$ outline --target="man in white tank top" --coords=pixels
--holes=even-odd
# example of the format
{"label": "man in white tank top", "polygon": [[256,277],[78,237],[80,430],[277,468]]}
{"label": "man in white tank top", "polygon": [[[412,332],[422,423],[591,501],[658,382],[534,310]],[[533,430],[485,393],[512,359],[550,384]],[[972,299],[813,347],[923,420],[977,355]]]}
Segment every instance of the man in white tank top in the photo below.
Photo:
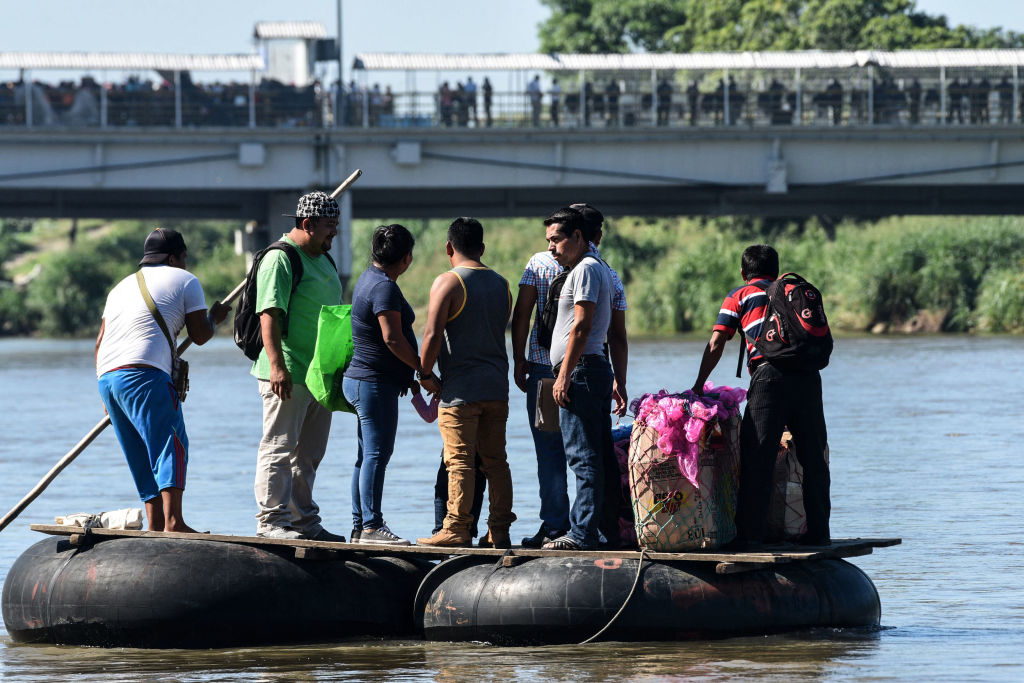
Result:
{"label": "man in white tank top", "polygon": [[[95,361],[100,394],[146,510],[150,531],[193,532],[182,518],[182,496],[185,483],[188,443],[180,402],[171,380],[173,357],[170,343],[147,304],[136,274],[132,274],[117,284],[108,295],[96,344]],[[146,239],[144,256],[139,265],[145,285],[174,342],[183,327],[194,343],[202,345],[213,336],[215,325],[225,319],[230,307],[216,301],[208,314],[202,288],[197,278],[186,270],[187,251],[183,238],[177,231],[158,228]]]}

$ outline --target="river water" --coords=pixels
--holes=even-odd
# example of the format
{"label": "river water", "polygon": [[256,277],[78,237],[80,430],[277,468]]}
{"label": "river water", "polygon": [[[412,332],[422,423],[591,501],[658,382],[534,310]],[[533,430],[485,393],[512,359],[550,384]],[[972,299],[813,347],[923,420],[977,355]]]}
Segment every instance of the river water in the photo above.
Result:
{"label": "river water", "polygon": [[[927,337],[841,339],[823,377],[832,465],[833,537],[902,537],[904,544],[852,560],[874,580],[883,603],[880,631],[816,631],[777,636],[682,643],[601,643],[576,647],[500,648],[482,644],[364,641],[327,645],[199,651],[157,651],[17,645],[0,629],[0,678],[13,681],[60,680],[264,681],[311,680],[720,680],[739,678],[857,680],[1024,680],[1024,466],[1019,458],[1024,437],[1024,387],[1015,368],[1024,350],[1024,338]],[[0,340],[0,514],[11,508],[103,415],[92,372],[92,344],[86,341]],[[243,357],[226,338],[191,351],[192,390],[185,408],[191,448],[185,519],[196,528],[248,535],[254,531],[252,487],[256,447],[260,436],[260,402]],[[26,525],[51,522],[56,514],[140,506],[114,435],[107,429],[0,538],[0,581],[20,552],[40,538]],[[436,425],[426,425],[403,401],[398,443],[385,486],[384,513],[393,531],[408,538],[428,534],[432,523],[432,487],[441,447]],[[681,390],[691,385],[704,343],[695,339],[632,343],[629,388],[633,394],[661,389]],[[349,473],[355,450],[354,417],[338,413],[315,490],[327,529],[349,535]],[[522,395],[514,388],[508,447],[516,494],[513,539],[532,534],[537,526],[536,474]],[[716,384],[747,385],[732,376],[735,356],[728,352],[712,379]]]}

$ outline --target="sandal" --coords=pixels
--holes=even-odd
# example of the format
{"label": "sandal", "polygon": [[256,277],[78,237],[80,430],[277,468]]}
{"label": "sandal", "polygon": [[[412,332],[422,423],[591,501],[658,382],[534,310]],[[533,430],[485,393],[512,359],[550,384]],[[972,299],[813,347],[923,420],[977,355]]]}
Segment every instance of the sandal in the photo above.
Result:
{"label": "sandal", "polygon": [[542,549],[555,550],[573,550],[577,551],[584,550],[581,546],[567,535],[545,543],[542,547]]}

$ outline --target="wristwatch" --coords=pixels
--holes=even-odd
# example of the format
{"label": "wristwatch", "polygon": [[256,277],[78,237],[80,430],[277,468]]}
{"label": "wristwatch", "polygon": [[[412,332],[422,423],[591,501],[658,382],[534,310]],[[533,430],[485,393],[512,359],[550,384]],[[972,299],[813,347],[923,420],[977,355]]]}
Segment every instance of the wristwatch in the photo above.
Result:
{"label": "wristwatch", "polygon": [[424,373],[420,370],[415,371],[415,376],[418,381],[421,381],[434,378],[432,370]]}

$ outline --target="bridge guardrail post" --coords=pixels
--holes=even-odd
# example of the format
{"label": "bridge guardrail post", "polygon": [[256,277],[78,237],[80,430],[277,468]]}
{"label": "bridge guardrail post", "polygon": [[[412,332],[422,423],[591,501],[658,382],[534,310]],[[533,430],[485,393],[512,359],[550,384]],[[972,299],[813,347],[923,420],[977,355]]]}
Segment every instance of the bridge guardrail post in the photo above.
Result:
{"label": "bridge guardrail post", "polygon": [[174,96],[175,118],[175,128],[181,129],[182,125],[182,107],[181,84],[181,71],[174,71]]}

